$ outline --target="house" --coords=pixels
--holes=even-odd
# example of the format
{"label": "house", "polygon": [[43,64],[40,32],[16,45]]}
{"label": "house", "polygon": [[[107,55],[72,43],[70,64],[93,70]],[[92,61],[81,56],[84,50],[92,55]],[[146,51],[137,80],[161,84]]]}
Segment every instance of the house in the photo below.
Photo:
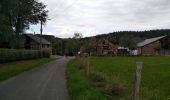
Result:
{"label": "house", "polygon": [[103,55],[116,55],[117,53],[117,46],[113,44],[107,40],[106,39],[102,39],[97,42],[95,47],[96,51],[96,55],[100,56]]}
{"label": "house", "polygon": [[158,37],[147,39],[137,44],[138,53],[142,55],[169,55],[170,53],[170,38],[167,36],[162,36]]}
{"label": "house", "polygon": [[36,36],[38,35],[28,34],[24,34],[25,38],[24,43],[24,48],[26,49],[39,50],[40,49],[40,45],[42,48],[43,49],[51,49],[49,50],[53,49],[51,47],[51,43],[46,40],[43,38],[42,39],[42,46],[40,44],[40,37]]}

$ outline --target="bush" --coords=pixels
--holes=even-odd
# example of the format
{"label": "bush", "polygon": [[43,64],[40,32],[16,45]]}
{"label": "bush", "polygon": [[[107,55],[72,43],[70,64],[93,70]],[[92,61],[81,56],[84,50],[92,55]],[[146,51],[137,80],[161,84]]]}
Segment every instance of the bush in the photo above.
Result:
{"label": "bush", "polygon": [[95,73],[91,73],[89,76],[89,79],[94,82],[94,84],[98,87],[104,87],[106,82],[106,81],[105,77],[99,74]]}
{"label": "bush", "polygon": [[118,96],[122,95],[125,90],[125,88],[122,83],[117,81],[113,81],[113,82],[107,85],[105,90],[106,94],[110,95],[111,96]]}
{"label": "bush", "polygon": [[3,63],[13,61],[22,60],[33,59],[40,58],[40,54],[38,50],[23,50],[9,49],[0,49],[0,63]]}
{"label": "bush", "polygon": [[81,70],[85,68],[85,60],[83,59],[78,55],[76,57],[76,65],[79,70]]}
{"label": "bush", "polygon": [[43,58],[44,57],[45,57],[49,58],[51,55],[52,51],[48,48],[46,48],[42,49]]}

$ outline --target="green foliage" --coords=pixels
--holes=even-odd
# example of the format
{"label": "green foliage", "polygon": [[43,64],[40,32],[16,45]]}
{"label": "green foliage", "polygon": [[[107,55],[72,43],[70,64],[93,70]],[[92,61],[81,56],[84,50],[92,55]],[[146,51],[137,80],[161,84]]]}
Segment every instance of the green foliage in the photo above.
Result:
{"label": "green foliage", "polygon": [[94,83],[95,86],[100,87],[105,87],[106,83],[106,80],[104,76],[98,73],[90,73],[90,75],[88,76],[90,80]]}
{"label": "green foliage", "polygon": [[120,82],[116,81],[114,81],[108,84],[107,85],[105,89],[105,93],[109,95],[114,97],[115,96],[122,96],[124,93],[125,89],[124,85]]}
{"label": "green foliage", "polygon": [[70,55],[75,55],[80,49],[81,45],[81,41],[77,39],[73,38],[71,39],[69,39],[65,40],[64,49],[64,53]]}
{"label": "green foliage", "polygon": [[83,42],[86,52],[94,52],[95,51],[96,39],[97,38],[93,37],[89,39],[88,38],[85,42],[84,40],[84,44]]}
{"label": "green foliage", "polygon": [[134,40],[131,40],[134,38],[133,35],[125,34],[124,36],[120,37],[119,41],[119,45],[126,47],[129,47],[131,49],[135,49],[136,47],[136,42],[135,44]]}
{"label": "green foliage", "polygon": [[157,45],[156,45],[154,49],[157,51],[160,51],[161,49],[161,45],[159,44]]}
{"label": "green foliage", "polygon": [[45,57],[49,58],[51,55],[51,51],[52,53],[51,49],[47,48],[45,48],[42,50],[43,56],[44,57]]}
{"label": "green foliage", "polygon": [[[42,3],[37,1],[37,0],[1,0],[0,3],[0,39],[0,47],[10,48],[14,48],[15,47],[19,48],[20,39],[19,36],[21,33],[25,32],[26,29],[29,29],[29,25],[32,24],[36,24],[40,22],[38,21],[42,21],[44,25],[45,21],[46,23],[47,15],[48,10],[45,10],[46,7],[47,6]],[[6,45],[3,45],[4,44]]]}
{"label": "green foliage", "polygon": [[23,72],[39,66],[44,64],[53,60],[54,59],[48,58],[44,58],[40,59],[32,60],[21,61],[8,63],[2,64],[0,64],[0,81],[7,80],[9,78],[19,74]]}
{"label": "green foliage", "polygon": [[8,62],[13,61],[22,60],[31,59],[35,59],[40,57],[40,52],[36,50],[22,50],[8,49],[0,49],[0,63]]}

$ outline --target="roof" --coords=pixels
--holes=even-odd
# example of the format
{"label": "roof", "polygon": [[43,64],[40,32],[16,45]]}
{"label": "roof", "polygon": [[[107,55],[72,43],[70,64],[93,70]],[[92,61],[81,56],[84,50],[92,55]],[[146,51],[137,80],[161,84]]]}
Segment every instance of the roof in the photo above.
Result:
{"label": "roof", "polygon": [[[24,34],[29,37],[36,42],[40,44],[40,37],[37,36],[32,34]],[[42,44],[52,44],[43,38],[42,39]]]}
{"label": "roof", "polygon": [[113,46],[114,46],[112,43],[105,39],[101,39],[96,43],[98,44],[102,43],[102,45],[104,41],[105,43],[110,45]]}
{"label": "roof", "polygon": [[159,40],[167,36],[161,36],[159,37],[158,37],[147,39],[137,44],[138,47],[142,47],[146,45]]}

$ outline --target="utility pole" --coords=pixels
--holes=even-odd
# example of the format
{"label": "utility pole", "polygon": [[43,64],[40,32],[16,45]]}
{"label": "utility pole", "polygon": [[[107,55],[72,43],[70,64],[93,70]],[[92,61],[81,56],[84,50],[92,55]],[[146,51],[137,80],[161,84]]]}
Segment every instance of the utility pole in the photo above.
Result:
{"label": "utility pole", "polygon": [[40,49],[39,47],[40,51],[40,56],[42,57],[43,56],[42,51],[42,34],[43,28],[42,30],[42,25],[43,23],[41,18],[40,21],[40,25],[41,23],[40,28]]}

